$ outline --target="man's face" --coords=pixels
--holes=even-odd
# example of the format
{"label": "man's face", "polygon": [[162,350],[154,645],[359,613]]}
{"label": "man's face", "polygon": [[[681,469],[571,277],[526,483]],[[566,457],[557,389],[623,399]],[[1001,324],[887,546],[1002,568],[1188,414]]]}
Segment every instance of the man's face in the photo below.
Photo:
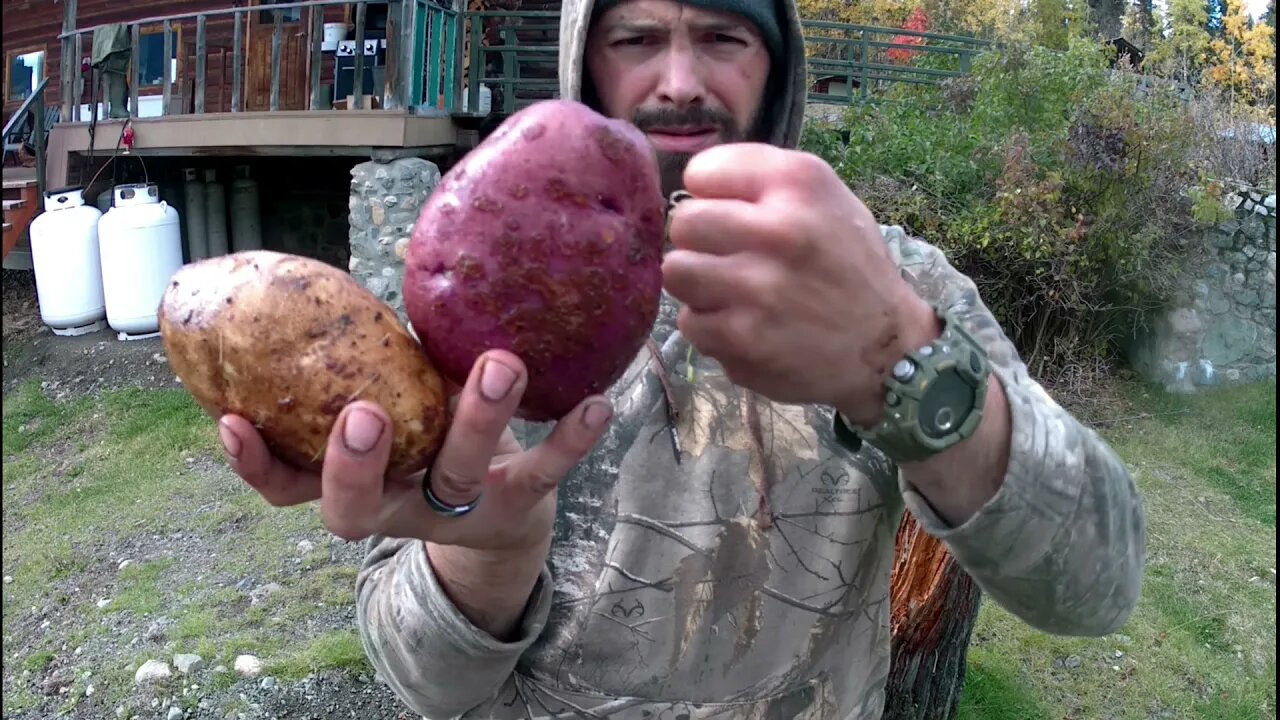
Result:
{"label": "man's face", "polygon": [[629,120],[646,133],[658,154],[665,193],[679,189],[684,168],[691,156],[716,144],[751,139],[761,111],[770,62],[767,48],[756,26],[741,16],[686,6],[672,0],[629,0],[605,12],[592,26],[586,48],[586,70],[606,115]]}

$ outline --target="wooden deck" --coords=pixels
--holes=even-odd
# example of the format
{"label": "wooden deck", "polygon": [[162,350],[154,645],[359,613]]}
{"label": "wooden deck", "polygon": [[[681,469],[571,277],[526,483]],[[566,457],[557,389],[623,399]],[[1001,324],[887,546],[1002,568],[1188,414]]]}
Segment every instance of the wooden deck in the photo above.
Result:
{"label": "wooden deck", "polygon": [[[239,156],[334,157],[367,158],[381,156],[415,156],[440,159],[474,143],[474,131],[460,128],[448,114],[422,115],[390,110],[337,110],[333,111],[300,111],[211,113],[131,119],[134,136],[133,154],[144,156],[197,157]],[[47,179],[49,188],[66,185],[71,155],[109,155],[114,151],[124,127],[124,120],[99,120],[92,130],[87,122],[60,123],[50,130],[47,152]]]}
{"label": "wooden deck", "polygon": [[[330,155],[368,156],[376,149],[391,149],[419,154],[431,154],[455,147],[459,139],[453,120],[449,115],[428,116],[381,110],[301,111],[218,113],[133,119],[134,143],[132,152],[142,155],[281,155],[289,156]],[[80,153],[92,151],[96,153],[112,152],[123,128],[123,120],[104,120],[97,123],[91,140],[89,122],[59,123],[50,132],[50,151]]]}

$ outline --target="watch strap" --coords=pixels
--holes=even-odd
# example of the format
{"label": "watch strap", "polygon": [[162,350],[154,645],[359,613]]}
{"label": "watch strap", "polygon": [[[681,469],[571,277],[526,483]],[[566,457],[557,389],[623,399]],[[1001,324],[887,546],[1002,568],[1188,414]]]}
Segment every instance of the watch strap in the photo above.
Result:
{"label": "watch strap", "polygon": [[937,311],[943,326],[941,334],[929,344],[910,352],[896,364],[885,383],[886,393],[883,416],[875,426],[867,428],[854,425],[838,413],[836,418],[837,436],[843,440],[850,435],[874,446],[896,463],[920,462],[946,450],[973,435],[981,420],[990,368],[986,352],[950,311]]}

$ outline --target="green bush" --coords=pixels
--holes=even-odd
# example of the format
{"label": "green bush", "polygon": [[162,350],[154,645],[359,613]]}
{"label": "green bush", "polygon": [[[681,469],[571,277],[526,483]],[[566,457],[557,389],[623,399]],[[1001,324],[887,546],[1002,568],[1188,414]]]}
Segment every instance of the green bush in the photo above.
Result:
{"label": "green bush", "polygon": [[975,59],[972,74],[937,87],[900,86],[882,103],[850,107],[842,127],[816,124],[806,131],[802,146],[826,158],[885,224],[898,224],[944,249],[953,263],[974,280],[1034,371],[1045,377],[1114,358],[1122,337],[1145,310],[1161,305],[1181,264],[1195,261],[1193,202],[1187,192],[1197,179],[1189,158],[1199,139],[1191,129],[1188,108],[1171,93],[1137,92],[1134,75],[1111,72],[1106,49],[1077,40],[1064,52],[1035,48],[1006,47]]}

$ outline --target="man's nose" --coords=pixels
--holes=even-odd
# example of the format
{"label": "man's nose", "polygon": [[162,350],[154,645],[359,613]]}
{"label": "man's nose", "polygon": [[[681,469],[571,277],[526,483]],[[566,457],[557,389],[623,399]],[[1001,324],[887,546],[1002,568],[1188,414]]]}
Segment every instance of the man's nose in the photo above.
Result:
{"label": "man's nose", "polygon": [[661,77],[657,90],[658,99],[661,103],[681,108],[705,103],[706,88],[691,48],[683,43],[675,43],[664,56]]}

